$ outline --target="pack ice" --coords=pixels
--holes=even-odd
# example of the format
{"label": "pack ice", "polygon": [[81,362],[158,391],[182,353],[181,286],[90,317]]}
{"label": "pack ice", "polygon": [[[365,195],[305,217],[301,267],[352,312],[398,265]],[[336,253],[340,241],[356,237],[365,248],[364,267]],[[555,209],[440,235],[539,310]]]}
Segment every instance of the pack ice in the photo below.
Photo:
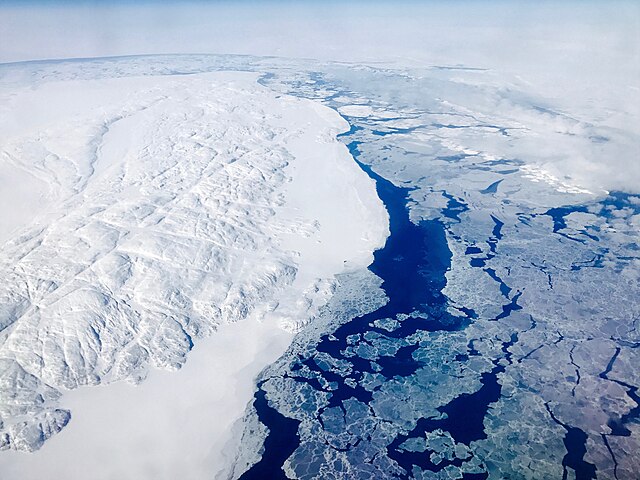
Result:
{"label": "pack ice", "polygon": [[0,300],[0,449],[35,450],[70,421],[71,413],[64,407],[64,391],[87,385],[105,384],[120,381],[143,382],[150,368],[177,370],[183,365],[193,344],[219,327],[254,315],[278,328],[294,330],[310,320],[331,296],[334,274],[350,267],[366,266],[387,235],[387,216],[372,184],[334,136],[349,127],[335,112],[311,101],[278,94],[258,85],[255,74],[232,72],[185,75],[86,79],[58,72],[53,80],[44,75],[23,78],[17,66],[5,70],[0,82]]}

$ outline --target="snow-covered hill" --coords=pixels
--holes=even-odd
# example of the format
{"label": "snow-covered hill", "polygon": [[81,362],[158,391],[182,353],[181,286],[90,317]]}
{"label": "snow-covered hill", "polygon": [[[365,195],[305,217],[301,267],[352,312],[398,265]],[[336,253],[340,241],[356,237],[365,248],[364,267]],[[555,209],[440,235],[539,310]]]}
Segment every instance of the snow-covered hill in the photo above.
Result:
{"label": "snow-covered hill", "polygon": [[[331,295],[333,274],[370,263],[372,251],[382,245],[387,234],[387,216],[370,180],[334,136],[349,127],[336,112],[313,102],[275,93],[257,84],[255,74],[234,72],[123,78],[77,79],[55,70],[56,80],[47,80],[54,66],[26,82],[3,82],[0,91],[0,176],[2,183],[0,277],[0,449],[35,450],[74,418],[65,407],[64,390],[119,381],[142,382],[151,368],[177,370],[184,364],[193,345],[220,326],[252,318],[292,332],[310,320]],[[235,398],[236,392],[228,392],[227,402],[236,405],[238,416],[250,398],[250,386],[246,398]],[[242,379],[249,386],[261,367],[257,366]],[[237,331],[249,337],[258,331],[245,328]],[[83,68],[78,64],[66,67],[73,71]],[[16,72],[4,70],[5,78]]]}

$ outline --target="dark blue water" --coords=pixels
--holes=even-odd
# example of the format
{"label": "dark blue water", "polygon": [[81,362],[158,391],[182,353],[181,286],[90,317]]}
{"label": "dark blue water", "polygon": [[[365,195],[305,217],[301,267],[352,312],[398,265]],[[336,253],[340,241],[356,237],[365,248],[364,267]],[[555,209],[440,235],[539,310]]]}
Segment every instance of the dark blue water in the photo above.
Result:
{"label": "dark blue water", "polygon": [[563,427],[567,431],[563,440],[567,452],[563,458],[562,464],[563,468],[563,480],[567,480],[569,476],[568,468],[572,469],[575,475],[576,480],[589,480],[596,479],[596,466],[584,460],[584,456],[586,453],[586,443],[588,436],[583,430],[566,424],[557,419],[549,407],[548,403],[544,403],[546,408],[554,422]]}
{"label": "dark blue water", "polygon": [[[623,192],[614,191],[609,193],[610,194],[599,202],[586,205],[572,205],[552,208],[543,213],[552,218],[554,225],[553,232],[562,235],[572,240],[584,242],[584,240],[574,238],[563,234],[561,231],[567,228],[565,217],[573,213],[594,213],[608,220],[616,218],[615,212],[626,209],[633,215],[640,213],[640,203],[632,201],[633,195]],[[598,241],[598,237],[585,231],[579,232],[593,240]],[[598,228],[594,227],[593,230],[598,232]]]}
{"label": "dark blue water", "polygon": [[297,446],[297,442],[290,440],[298,438],[298,431],[299,421],[286,417],[270,406],[260,383],[255,394],[254,406],[259,413],[260,421],[269,429],[269,433],[265,441],[264,448],[270,452],[270,457],[263,456],[262,459],[240,477],[243,480],[286,480],[286,476],[281,467]]}
{"label": "dark blue water", "polygon": [[502,179],[497,181],[496,181],[484,189],[479,192],[482,194],[493,194],[497,193],[498,188],[500,184],[503,180]]}
{"label": "dark blue water", "polygon": [[581,205],[577,206],[568,206],[549,209],[545,214],[551,217],[554,223],[553,232],[557,234],[561,235],[570,240],[582,243],[585,243],[585,240],[568,235],[562,231],[567,227],[565,217],[570,214],[576,212],[585,213],[588,211],[586,206]]}
{"label": "dark blue water", "polygon": [[[353,141],[346,144],[360,167],[376,182],[376,189],[389,214],[390,234],[384,247],[374,253],[374,261],[369,269],[383,280],[382,287],[389,299],[388,303],[374,312],[355,318],[321,338],[315,349],[344,364],[349,363],[349,373],[343,375],[330,370],[324,362],[316,362],[315,358],[301,358],[291,368],[290,378],[321,390],[321,384],[332,384],[331,396],[327,404],[317,412],[306,412],[319,418],[326,409],[334,407],[342,408],[345,400],[352,398],[367,404],[372,400],[372,393],[359,385],[365,372],[379,372],[387,378],[411,376],[423,365],[413,357],[420,344],[403,345],[396,350],[393,355],[376,357],[376,369],[371,361],[353,354],[353,338],[370,332],[392,339],[405,339],[419,331],[453,331],[464,328],[471,322],[473,317],[452,316],[447,310],[447,299],[441,292],[446,283],[445,275],[451,265],[451,253],[448,247],[444,225],[438,220],[423,221],[417,224],[410,221],[408,208],[410,189],[397,186],[380,176],[369,166],[359,161],[359,142]],[[451,417],[444,423],[438,423],[436,427],[450,431],[454,437],[463,440],[484,437],[483,419],[490,403],[496,401],[500,392],[495,370],[482,376],[483,387],[472,396],[464,395],[443,408]],[[254,402],[259,418],[271,429],[261,462],[252,468],[243,478],[259,478],[267,472],[264,465],[269,465],[271,475],[280,475],[282,464],[286,458],[300,443],[296,433],[291,430],[290,418],[275,415],[259,391]],[[428,461],[429,453],[413,454],[416,458],[410,460],[394,453],[395,440],[390,446],[390,452],[407,471],[406,478],[411,474],[410,463],[435,471],[441,470],[446,464],[434,465]],[[445,216],[459,221],[459,214],[466,209],[466,204],[448,194],[449,205],[444,212]],[[395,318],[400,314],[414,314],[399,322],[399,326],[391,332],[374,326],[376,320]],[[295,376],[302,368],[318,378],[310,378],[309,374]],[[353,128],[342,137],[347,137],[357,131]],[[279,441],[270,441],[274,434]]]}
{"label": "dark blue water", "polygon": [[[628,396],[637,405],[618,418],[610,418],[607,424],[611,430],[611,434],[603,434],[602,438],[614,462],[614,477],[618,480],[618,464],[613,450],[608,439],[611,436],[630,436],[632,433],[628,426],[631,423],[637,423],[640,418],[640,395],[638,395],[638,387],[629,384],[623,381],[614,378],[610,378],[609,375],[621,351],[620,347],[616,347],[615,351],[606,368],[598,377],[612,381],[625,388]],[[640,343],[630,347],[633,348],[640,348]]]}
{"label": "dark blue water", "polygon": [[[412,381],[411,377],[423,366],[419,350],[426,347],[411,339],[417,332],[452,331],[463,329],[477,317],[473,311],[460,307],[463,317],[450,315],[442,291],[446,283],[446,273],[451,265],[451,253],[448,249],[445,224],[437,219],[414,224],[410,221],[408,208],[411,189],[395,185],[379,175],[360,158],[359,143],[351,138],[362,133],[363,127],[352,125],[351,130],[341,136],[359,165],[375,182],[378,195],[389,213],[390,235],[384,247],[376,252],[370,270],[382,279],[382,288],[389,299],[387,304],[373,312],[355,318],[322,336],[308,357],[294,359],[285,377],[306,384],[316,390],[329,393],[328,400],[316,407],[288,405],[288,409],[300,409],[296,413],[317,422],[324,430],[323,413],[332,408],[341,409],[346,414],[344,402],[351,398],[368,405],[372,400],[372,391],[364,387],[362,381],[367,373],[380,374],[389,379]],[[485,438],[484,421],[491,404],[499,400],[502,389],[498,377],[505,369],[504,359],[511,365],[510,347],[518,341],[518,335],[514,334],[502,345],[503,358],[493,359],[493,369],[479,374],[481,387],[476,392],[462,394],[438,408],[443,417],[418,419],[413,428],[390,439],[385,452],[381,452],[404,469],[405,474],[393,473],[394,478],[410,478],[414,466],[437,473],[448,465],[461,466],[461,459],[444,460],[435,465],[430,459],[431,451],[411,452],[401,448],[405,441],[439,429],[448,432],[455,441],[466,445]],[[259,388],[254,404],[260,420],[270,428],[262,460],[241,478],[282,478],[284,461],[301,445],[297,430],[298,421],[283,416],[267,402],[264,393]],[[497,255],[497,245],[503,237],[503,221],[492,215],[493,230],[485,248],[470,246],[466,252],[473,266],[482,268],[497,283],[506,302],[496,320],[507,318],[513,312],[523,308],[517,303],[523,293],[508,286],[493,268],[486,268],[486,262]],[[566,474],[570,468],[579,480],[595,478],[595,467],[584,460],[587,438],[585,432],[570,425],[561,424],[566,430],[564,442],[567,451],[562,463]],[[567,226],[565,217],[573,212],[588,212],[585,206],[553,208],[542,214],[553,218],[553,232],[584,244],[583,238],[568,237],[563,231]],[[443,191],[447,204],[441,215],[452,222],[461,222],[461,214],[470,209],[463,199]],[[613,194],[599,205],[603,210],[627,207],[634,202],[623,194]],[[627,435],[626,425],[639,414],[635,409],[627,416],[610,422],[615,435]],[[398,319],[397,325],[392,331],[376,326],[374,322],[389,318]],[[479,353],[470,340],[466,354],[458,354],[454,360],[462,362]],[[380,129],[367,132],[377,137],[407,133],[398,129]],[[392,353],[376,355],[377,339],[386,345],[396,345]],[[499,180],[487,187],[483,193],[496,193],[500,184]],[[487,478],[487,473],[464,475],[468,479]],[[532,216],[522,214],[517,218],[526,225]],[[637,399],[637,391],[629,387],[629,397]],[[360,346],[370,353],[361,357],[358,353]],[[353,445],[340,446],[341,451],[348,452]],[[588,266],[597,266],[599,259],[595,258]],[[403,320],[401,314],[412,314]],[[595,238],[586,233],[586,238]]]}

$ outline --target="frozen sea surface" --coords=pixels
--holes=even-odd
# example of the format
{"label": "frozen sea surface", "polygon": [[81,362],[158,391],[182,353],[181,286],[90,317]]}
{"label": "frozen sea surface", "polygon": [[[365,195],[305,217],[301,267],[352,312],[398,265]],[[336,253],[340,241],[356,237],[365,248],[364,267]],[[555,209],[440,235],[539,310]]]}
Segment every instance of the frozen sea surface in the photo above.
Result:
{"label": "frozen sea surface", "polygon": [[[258,376],[255,394],[225,451],[230,455],[221,478],[522,478],[635,479],[640,468],[640,399],[637,392],[640,337],[640,258],[638,252],[640,208],[636,156],[639,135],[634,122],[619,122],[622,115],[609,116],[592,106],[559,107],[518,80],[487,70],[439,68],[401,69],[268,58],[221,56],[160,56],[86,61],[81,69],[71,69],[77,78],[177,75],[223,70],[258,72],[261,84],[279,94],[308,98],[338,111],[350,123],[339,137],[372,181],[389,214],[389,236],[368,269],[354,267],[336,276],[329,301],[295,337],[287,352]],[[24,65],[20,72],[5,71],[5,81],[20,83],[25,76],[69,77],[69,62]]]}
{"label": "frozen sea surface", "polygon": [[[607,191],[603,183],[580,184],[577,173],[559,178],[545,169],[539,157],[546,148],[544,119],[595,131],[602,127],[539,107],[514,91],[511,111],[479,97],[478,87],[461,87],[459,71],[450,83],[438,73],[423,73],[419,79],[385,70],[336,68],[327,73],[310,72],[307,79],[268,78],[266,82],[322,100],[348,118],[352,129],[341,137],[365,172],[376,180],[378,193],[390,214],[391,235],[369,269],[381,282],[377,295],[369,292],[354,309],[353,291],[364,293],[363,276],[344,276],[322,320],[300,334],[287,354],[261,375],[254,410],[278,441],[265,440],[263,457],[241,478],[260,478],[265,471],[276,478],[375,478],[635,478],[640,468],[637,375],[640,305],[638,242],[639,196],[634,192]],[[593,132],[582,138],[586,150],[602,141]],[[572,155],[560,138],[553,156]],[[635,171],[637,160],[628,152],[629,171]],[[250,429],[255,419],[250,411],[247,420]],[[637,142],[637,131],[627,132]],[[283,448],[289,457],[281,463]]]}

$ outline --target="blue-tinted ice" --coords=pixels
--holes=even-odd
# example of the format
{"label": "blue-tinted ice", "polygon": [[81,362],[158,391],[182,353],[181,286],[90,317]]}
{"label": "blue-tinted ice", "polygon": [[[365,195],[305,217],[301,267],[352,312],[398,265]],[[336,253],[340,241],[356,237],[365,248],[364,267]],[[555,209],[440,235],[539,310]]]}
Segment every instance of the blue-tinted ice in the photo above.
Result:
{"label": "blue-tinted ice", "polygon": [[[276,474],[299,478],[634,478],[639,470],[637,373],[639,308],[637,230],[639,197],[618,191],[597,197],[565,192],[530,182],[520,174],[521,159],[487,159],[477,155],[437,151],[439,128],[484,129],[487,135],[509,136],[509,128],[473,121],[466,125],[447,125],[429,118],[436,115],[458,116],[457,112],[434,112],[402,97],[393,87],[407,86],[406,79],[392,79],[376,92],[375,79],[389,72],[369,72],[372,81],[353,80],[353,72],[335,73],[310,73],[311,83],[272,76],[264,82],[295,94],[320,99],[336,109],[351,97],[356,104],[366,97],[376,110],[397,112],[395,118],[347,117],[352,129],[341,137],[361,167],[376,181],[378,193],[390,213],[391,236],[368,270],[382,280],[379,302],[349,298],[365,292],[362,274],[344,275],[336,297],[314,329],[301,333],[287,355],[264,372],[254,405],[260,418],[274,408],[284,415],[283,420],[264,424],[276,433],[288,422],[297,422],[297,435],[289,438],[296,449],[284,464],[276,459],[278,451],[265,449],[261,462],[282,467]],[[258,470],[249,469],[242,478],[260,478]]]}

